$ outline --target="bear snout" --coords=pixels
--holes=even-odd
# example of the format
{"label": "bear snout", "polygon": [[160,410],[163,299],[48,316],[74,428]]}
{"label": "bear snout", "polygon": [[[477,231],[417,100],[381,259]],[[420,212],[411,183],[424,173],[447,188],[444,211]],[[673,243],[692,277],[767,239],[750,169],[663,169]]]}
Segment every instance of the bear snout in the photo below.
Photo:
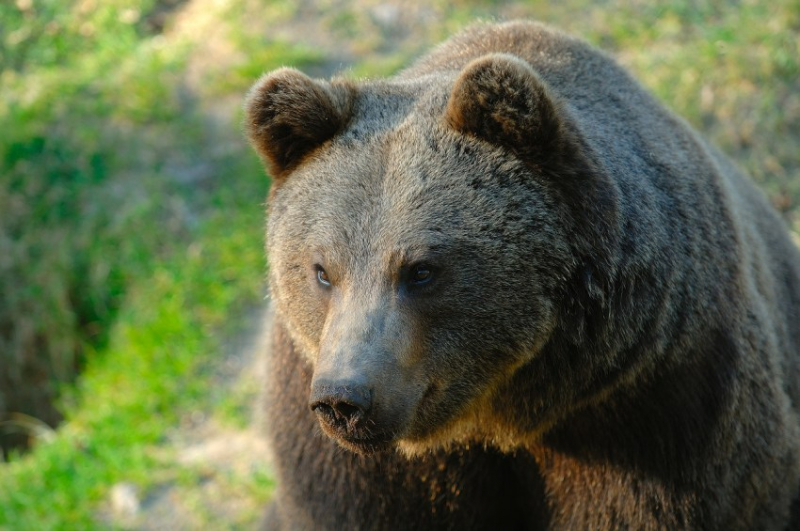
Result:
{"label": "bear snout", "polygon": [[358,428],[359,423],[363,423],[372,407],[372,392],[366,386],[348,383],[338,384],[323,382],[313,384],[309,406],[316,413],[321,422],[327,423],[332,427],[352,431]]}
{"label": "bear snout", "polygon": [[309,406],[316,415],[323,432],[342,446],[357,453],[370,454],[383,450],[390,446],[395,432],[375,419],[373,392],[369,387],[362,385],[322,382],[312,384]]}

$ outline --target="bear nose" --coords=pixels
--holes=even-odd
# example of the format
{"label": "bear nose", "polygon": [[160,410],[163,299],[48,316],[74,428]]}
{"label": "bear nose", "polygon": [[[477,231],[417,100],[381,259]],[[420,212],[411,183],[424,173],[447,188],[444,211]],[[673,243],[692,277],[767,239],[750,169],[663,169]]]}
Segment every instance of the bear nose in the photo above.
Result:
{"label": "bear nose", "polygon": [[311,409],[330,424],[338,424],[342,422],[351,425],[364,418],[372,407],[372,393],[366,386],[346,383],[331,383],[323,381],[313,384],[309,405]]}

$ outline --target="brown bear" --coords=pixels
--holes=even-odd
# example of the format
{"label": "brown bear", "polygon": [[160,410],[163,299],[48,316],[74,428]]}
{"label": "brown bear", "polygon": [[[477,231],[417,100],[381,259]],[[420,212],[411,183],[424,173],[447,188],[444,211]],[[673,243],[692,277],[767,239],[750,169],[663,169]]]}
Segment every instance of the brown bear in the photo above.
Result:
{"label": "brown bear", "polygon": [[275,318],[266,410],[279,487],[264,522],[269,529],[780,529],[800,527],[800,256],[780,218],[736,166],[651,96],[612,60],[583,42],[536,23],[516,22],[468,28],[392,79],[358,82],[345,79],[315,80],[286,67],[258,80],[246,101],[246,131],[274,180],[269,199],[267,243]]}

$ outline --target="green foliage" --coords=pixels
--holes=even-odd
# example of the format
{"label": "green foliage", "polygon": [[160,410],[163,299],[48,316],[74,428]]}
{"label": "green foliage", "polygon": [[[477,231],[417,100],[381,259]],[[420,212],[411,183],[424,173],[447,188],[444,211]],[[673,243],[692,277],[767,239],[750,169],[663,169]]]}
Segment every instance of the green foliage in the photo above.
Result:
{"label": "green foliage", "polygon": [[596,10],[592,20],[577,19],[574,29],[607,49],[619,53],[623,61],[659,98],[708,135],[725,151],[733,156],[767,191],[777,206],[788,214],[797,208],[800,195],[800,160],[796,143],[800,135],[800,41],[797,37],[800,26],[800,1],[783,0],[776,2],[727,2],[715,1],[693,2],[640,2],[626,3],[613,10]]}
{"label": "green foliage", "polygon": [[[26,525],[69,529],[91,527],[96,515],[93,511],[116,481],[131,481],[145,490],[157,481],[177,481],[192,469],[169,464],[154,449],[186,410],[214,406],[207,402],[208,371],[230,316],[240,313],[243,305],[257,301],[263,262],[259,230],[262,214],[257,202],[247,206],[226,200],[219,212],[194,229],[191,247],[152,264],[148,281],[139,283],[129,290],[103,355],[95,358],[81,377],[78,390],[83,407],[78,408],[54,441],[38,445],[34,458],[18,458],[7,464],[0,485],[0,524]],[[271,488],[258,471],[252,487],[263,500]]]}
{"label": "green foliage", "polygon": [[[164,36],[147,34],[142,21],[157,2],[19,2],[0,5],[0,79],[3,97],[0,106],[0,320],[0,422],[8,411],[21,411],[53,423],[64,413],[68,421],[51,442],[41,441],[31,456],[12,455],[0,474],[0,528],[85,528],[98,519],[97,508],[112,483],[124,478],[146,488],[153,483],[153,471],[167,468],[176,477],[181,467],[167,467],[154,449],[186,411],[217,406],[206,398],[218,335],[233,332],[229,323],[263,296],[262,202],[269,182],[240,136],[233,112],[222,131],[208,111],[210,105],[186,86],[191,37],[177,36],[167,45]],[[264,68],[274,68],[291,48],[264,42]],[[263,499],[271,487],[263,479],[243,479]],[[238,98],[251,80],[241,78],[225,87]],[[52,403],[60,388],[62,409],[56,411]],[[75,387],[69,385],[80,367],[86,367]],[[24,379],[33,372],[40,374],[35,385]],[[0,423],[0,436],[15,425]],[[307,56],[297,52],[290,56],[302,62]]]}
{"label": "green foliage", "polygon": [[147,158],[141,157],[150,135],[159,135],[164,125],[178,121],[188,127],[197,117],[182,117],[175,82],[156,83],[183,67],[179,48],[165,50],[142,43],[135,23],[147,3],[134,10],[135,2],[20,2],[2,4],[2,102],[0,106],[0,241],[6,242],[7,259],[0,263],[0,286],[5,296],[0,304],[0,358],[8,370],[0,377],[0,421],[10,412],[22,412],[52,423],[61,417],[52,404],[59,383],[69,382],[85,361],[83,353],[103,346],[128,285],[146,276],[152,259],[162,247],[173,242],[173,236],[157,228],[172,214],[151,198],[163,192],[170,182],[153,170],[169,158],[171,149],[182,148],[174,139]]}
{"label": "green foliage", "polygon": [[154,0],[139,1],[131,0],[87,0],[66,2],[59,0],[22,0],[0,4],[0,36],[2,44],[0,55],[0,68],[5,71],[9,70],[25,72],[39,68],[56,67],[68,67],[89,55],[100,61],[126,55],[137,42],[139,37],[135,22],[154,5]]}

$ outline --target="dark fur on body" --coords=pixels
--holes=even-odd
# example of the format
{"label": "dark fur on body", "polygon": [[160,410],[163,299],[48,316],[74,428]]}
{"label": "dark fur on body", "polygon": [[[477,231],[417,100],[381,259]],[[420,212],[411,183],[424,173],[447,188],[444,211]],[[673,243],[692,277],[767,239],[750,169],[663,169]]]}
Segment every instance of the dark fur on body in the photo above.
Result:
{"label": "dark fur on body", "polygon": [[[610,59],[581,42],[535,23],[476,26],[448,41],[395,78],[376,82],[313,81],[288,68],[268,75],[252,90],[247,106],[249,135],[276,180],[271,194],[268,245],[276,319],[268,411],[280,488],[266,520],[270,528],[780,529],[800,525],[789,509],[800,488],[800,257],[779,218],[752,184],[722,155],[660,105]],[[309,390],[344,374],[370,389],[370,415],[342,426],[309,410]],[[401,271],[420,260],[435,264],[435,285],[428,291],[407,291]],[[333,287],[321,291],[312,266],[322,261]],[[334,442],[363,453],[395,446],[403,451],[359,456],[343,450]]]}

